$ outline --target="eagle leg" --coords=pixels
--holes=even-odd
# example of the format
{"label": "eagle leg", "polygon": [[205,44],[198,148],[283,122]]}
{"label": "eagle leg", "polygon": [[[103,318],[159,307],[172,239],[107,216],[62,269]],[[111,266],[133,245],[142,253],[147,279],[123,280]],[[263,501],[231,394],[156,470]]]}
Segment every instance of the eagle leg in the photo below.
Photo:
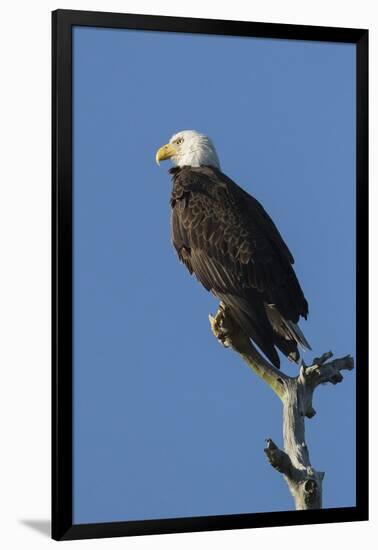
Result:
{"label": "eagle leg", "polygon": [[215,315],[209,315],[209,319],[212,332],[222,346],[227,348],[232,347],[237,349],[246,351],[249,350],[250,340],[248,336],[241,328],[234,318],[230,309],[222,300]]}
{"label": "eagle leg", "polygon": [[209,319],[212,332],[219,342],[222,345],[227,348],[231,345],[230,341],[230,337],[233,331],[232,321],[227,315],[227,309],[226,305],[221,301],[215,316],[209,315]]}

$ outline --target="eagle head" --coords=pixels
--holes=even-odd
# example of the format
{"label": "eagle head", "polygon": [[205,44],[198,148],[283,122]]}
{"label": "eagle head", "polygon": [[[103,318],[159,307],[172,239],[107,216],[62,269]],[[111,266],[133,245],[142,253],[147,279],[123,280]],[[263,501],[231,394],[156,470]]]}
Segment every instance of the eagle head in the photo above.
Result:
{"label": "eagle head", "polygon": [[160,161],[170,159],[174,165],[179,167],[186,166],[196,167],[205,166],[213,166],[220,168],[219,159],[215,148],[209,137],[194,130],[185,130],[179,132],[172,136],[168,143],[158,149],[156,156],[156,161],[159,166]]}

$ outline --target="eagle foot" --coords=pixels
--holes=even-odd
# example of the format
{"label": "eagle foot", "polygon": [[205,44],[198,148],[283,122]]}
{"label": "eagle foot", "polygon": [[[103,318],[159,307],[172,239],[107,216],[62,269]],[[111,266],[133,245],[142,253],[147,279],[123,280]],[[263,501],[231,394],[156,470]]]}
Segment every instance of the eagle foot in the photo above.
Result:
{"label": "eagle foot", "polygon": [[229,325],[226,306],[221,302],[219,308],[214,316],[209,315],[209,319],[212,331],[214,335],[217,339],[221,345],[227,348],[231,346],[231,342],[230,338],[232,333],[232,329]]}

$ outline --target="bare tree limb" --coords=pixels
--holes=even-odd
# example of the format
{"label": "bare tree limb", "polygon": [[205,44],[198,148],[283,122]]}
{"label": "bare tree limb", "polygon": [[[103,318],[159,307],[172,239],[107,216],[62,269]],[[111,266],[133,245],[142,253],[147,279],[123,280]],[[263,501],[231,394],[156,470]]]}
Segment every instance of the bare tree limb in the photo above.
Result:
{"label": "bare tree limb", "polygon": [[324,472],[318,472],[311,465],[309,452],[305,439],[305,417],[311,418],[317,413],[313,407],[313,394],[318,385],[326,383],[337,384],[343,380],[341,370],[352,370],[354,366],[353,358],[349,355],[342,358],[327,361],[333,357],[331,352],[324,353],[320,358],[315,358],[312,364],[307,366],[302,362],[298,376],[290,377],[276,368],[260,355],[247,336],[232,317],[225,305],[221,303],[215,315],[209,317],[212,331],[221,344],[232,349],[240,355],[248,365],[275,393],[281,400],[283,404],[283,434],[284,450],[280,449],[271,439],[267,439],[267,444],[264,451],[270,464],[284,476],[294,500],[297,510],[322,508],[322,483],[324,476]]}

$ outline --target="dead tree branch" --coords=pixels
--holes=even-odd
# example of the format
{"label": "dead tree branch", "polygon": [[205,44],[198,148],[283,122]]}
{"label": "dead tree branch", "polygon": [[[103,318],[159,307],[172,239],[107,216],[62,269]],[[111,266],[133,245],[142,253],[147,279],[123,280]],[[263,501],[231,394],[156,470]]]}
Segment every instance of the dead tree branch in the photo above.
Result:
{"label": "dead tree branch", "polygon": [[209,316],[211,327],[216,338],[226,347],[231,348],[240,355],[248,365],[275,393],[281,400],[283,404],[283,434],[284,450],[280,449],[269,437],[264,451],[270,464],[284,476],[294,500],[296,510],[314,509],[322,507],[322,483],[324,476],[324,472],[318,472],[311,465],[309,452],[305,439],[305,418],[312,418],[316,413],[313,406],[313,395],[316,388],[321,384],[327,383],[336,384],[343,380],[341,370],[352,370],[354,366],[353,358],[349,356],[329,361],[332,357],[332,353],[328,352],[313,360],[312,364],[307,366],[302,362],[298,376],[292,377],[287,375],[276,368],[263,358],[253,345],[248,337],[239,327],[228,312],[226,307],[221,303],[215,316]]}

